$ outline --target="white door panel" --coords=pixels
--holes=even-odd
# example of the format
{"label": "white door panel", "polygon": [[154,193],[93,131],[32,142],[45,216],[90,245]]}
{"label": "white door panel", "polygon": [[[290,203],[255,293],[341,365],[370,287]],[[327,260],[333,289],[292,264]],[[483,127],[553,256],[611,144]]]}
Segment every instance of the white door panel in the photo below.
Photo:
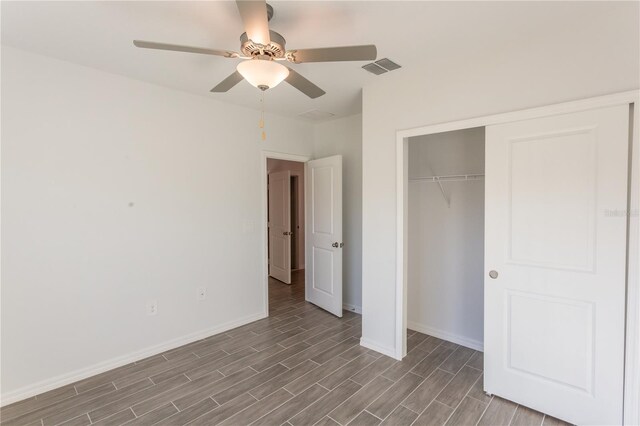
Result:
{"label": "white door panel", "polygon": [[342,317],[342,156],[334,156],[326,158],[311,161],[306,164],[305,174],[306,217],[307,228],[306,251],[308,258],[306,262],[306,299],[337,316]]}
{"label": "white door panel", "polygon": [[291,284],[291,204],[290,171],[286,171],[270,173],[269,176],[269,275],[287,284]]}
{"label": "white door panel", "polygon": [[[622,420],[625,292],[626,218],[607,215],[607,211],[627,209],[628,105],[486,127],[485,296],[485,390],[570,422],[580,424],[620,424]],[[499,273],[496,279],[487,276],[492,269]]]}

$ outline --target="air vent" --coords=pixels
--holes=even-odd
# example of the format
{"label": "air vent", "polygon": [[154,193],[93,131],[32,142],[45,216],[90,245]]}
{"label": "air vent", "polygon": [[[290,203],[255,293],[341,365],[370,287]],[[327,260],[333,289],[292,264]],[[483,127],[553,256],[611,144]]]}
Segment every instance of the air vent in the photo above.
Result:
{"label": "air vent", "polygon": [[362,68],[369,72],[374,73],[372,74],[379,75],[402,67],[401,66],[387,58],[384,58],[377,61],[363,66]]}
{"label": "air vent", "polygon": [[377,65],[387,70],[388,71],[392,71],[396,69],[401,68],[401,66],[387,58],[383,58],[375,62]]}
{"label": "air vent", "polygon": [[371,63],[366,65],[362,66],[362,68],[371,73],[376,74],[374,75],[379,75],[387,72],[387,70],[379,66],[374,63]]}
{"label": "air vent", "polygon": [[317,110],[311,110],[306,112],[299,114],[300,117],[305,118],[310,120],[319,121],[329,119],[335,116],[335,114],[328,112]]}

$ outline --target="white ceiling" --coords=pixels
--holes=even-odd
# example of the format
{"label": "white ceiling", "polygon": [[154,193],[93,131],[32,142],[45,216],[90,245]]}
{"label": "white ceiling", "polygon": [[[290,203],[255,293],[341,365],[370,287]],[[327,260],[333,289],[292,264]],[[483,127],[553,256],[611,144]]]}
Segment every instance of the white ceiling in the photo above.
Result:
{"label": "white ceiling", "polygon": [[[378,58],[388,57],[404,67],[395,74],[465,62],[471,65],[475,59],[504,55],[516,51],[521,55],[529,47],[546,43],[562,43],[563,39],[575,31],[596,34],[615,17],[638,13],[637,3],[603,2],[475,2],[271,1],[276,13],[270,24],[272,29],[284,35],[289,49],[375,43],[378,48]],[[239,50],[239,37],[243,30],[234,1],[191,2],[183,1],[153,2],[120,1],[86,2],[1,2],[1,35],[3,44],[227,102],[254,108],[259,106],[260,92],[244,81],[224,94],[213,94],[208,91],[234,70],[238,60],[184,53],[139,49],[132,45],[132,39],[139,39],[214,48]],[[361,112],[361,88],[389,75],[375,76],[360,69],[366,62],[291,65],[328,93],[313,101],[285,83],[267,92],[265,103],[268,111],[294,117],[309,110],[320,110],[343,116]]]}

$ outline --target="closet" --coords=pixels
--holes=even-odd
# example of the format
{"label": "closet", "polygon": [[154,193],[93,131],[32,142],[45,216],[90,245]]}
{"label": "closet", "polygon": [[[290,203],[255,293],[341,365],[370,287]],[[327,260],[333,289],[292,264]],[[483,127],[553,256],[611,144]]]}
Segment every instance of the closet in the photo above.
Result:
{"label": "closet", "polygon": [[[398,175],[404,183],[397,205],[402,211],[403,234],[398,243],[402,273],[403,323],[398,335],[409,328],[483,352],[483,390],[489,393],[574,424],[622,424],[625,393],[625,360],[638,358],[625,348],[625,328],[636,326],[625,322],[625,314],[636,312],[632,297],[626,300],[626,291],[638,291],[626,274],[633,263],[630,228],[638,223],[630,210],[637,190],[633,156],[638,118],[634,105],[630,107],[631,94],[622,94],[453,123],[447,123],[406,131],[402,136]],[[630,402],[637,402],[636,393],[627,395]]]}
{"label": "closet", "polygon": [[485,131],[484,127],[412,137],[408,141],[408,243],[407,325],[411,329],[478,350],[483,348],[484,240],[484,211]]}

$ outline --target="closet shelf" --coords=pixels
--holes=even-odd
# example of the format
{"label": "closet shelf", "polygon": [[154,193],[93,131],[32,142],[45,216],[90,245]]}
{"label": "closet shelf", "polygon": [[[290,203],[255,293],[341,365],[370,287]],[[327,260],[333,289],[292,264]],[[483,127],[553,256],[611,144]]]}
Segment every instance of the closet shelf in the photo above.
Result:
{"label": "closet shelf", "polygon": [[480,180],[484,179],[484,174],[465,174],[463,175],[450,175],[436,176],[418,177],[408,179],[411,181],[441,182],[466,181],[471,181]]}
{"label": "closet shelf", "polygon": [[422,177],[410,178],[409,181],[436,182],[438,183],[441,192],[444,200],[448,207],[450,207],[450,199],[447,195],[442,185],[442,182],[467,181],[475,181],[484,179],[484,174],[465,174],[463,175],[450,175],[434,176]]}

